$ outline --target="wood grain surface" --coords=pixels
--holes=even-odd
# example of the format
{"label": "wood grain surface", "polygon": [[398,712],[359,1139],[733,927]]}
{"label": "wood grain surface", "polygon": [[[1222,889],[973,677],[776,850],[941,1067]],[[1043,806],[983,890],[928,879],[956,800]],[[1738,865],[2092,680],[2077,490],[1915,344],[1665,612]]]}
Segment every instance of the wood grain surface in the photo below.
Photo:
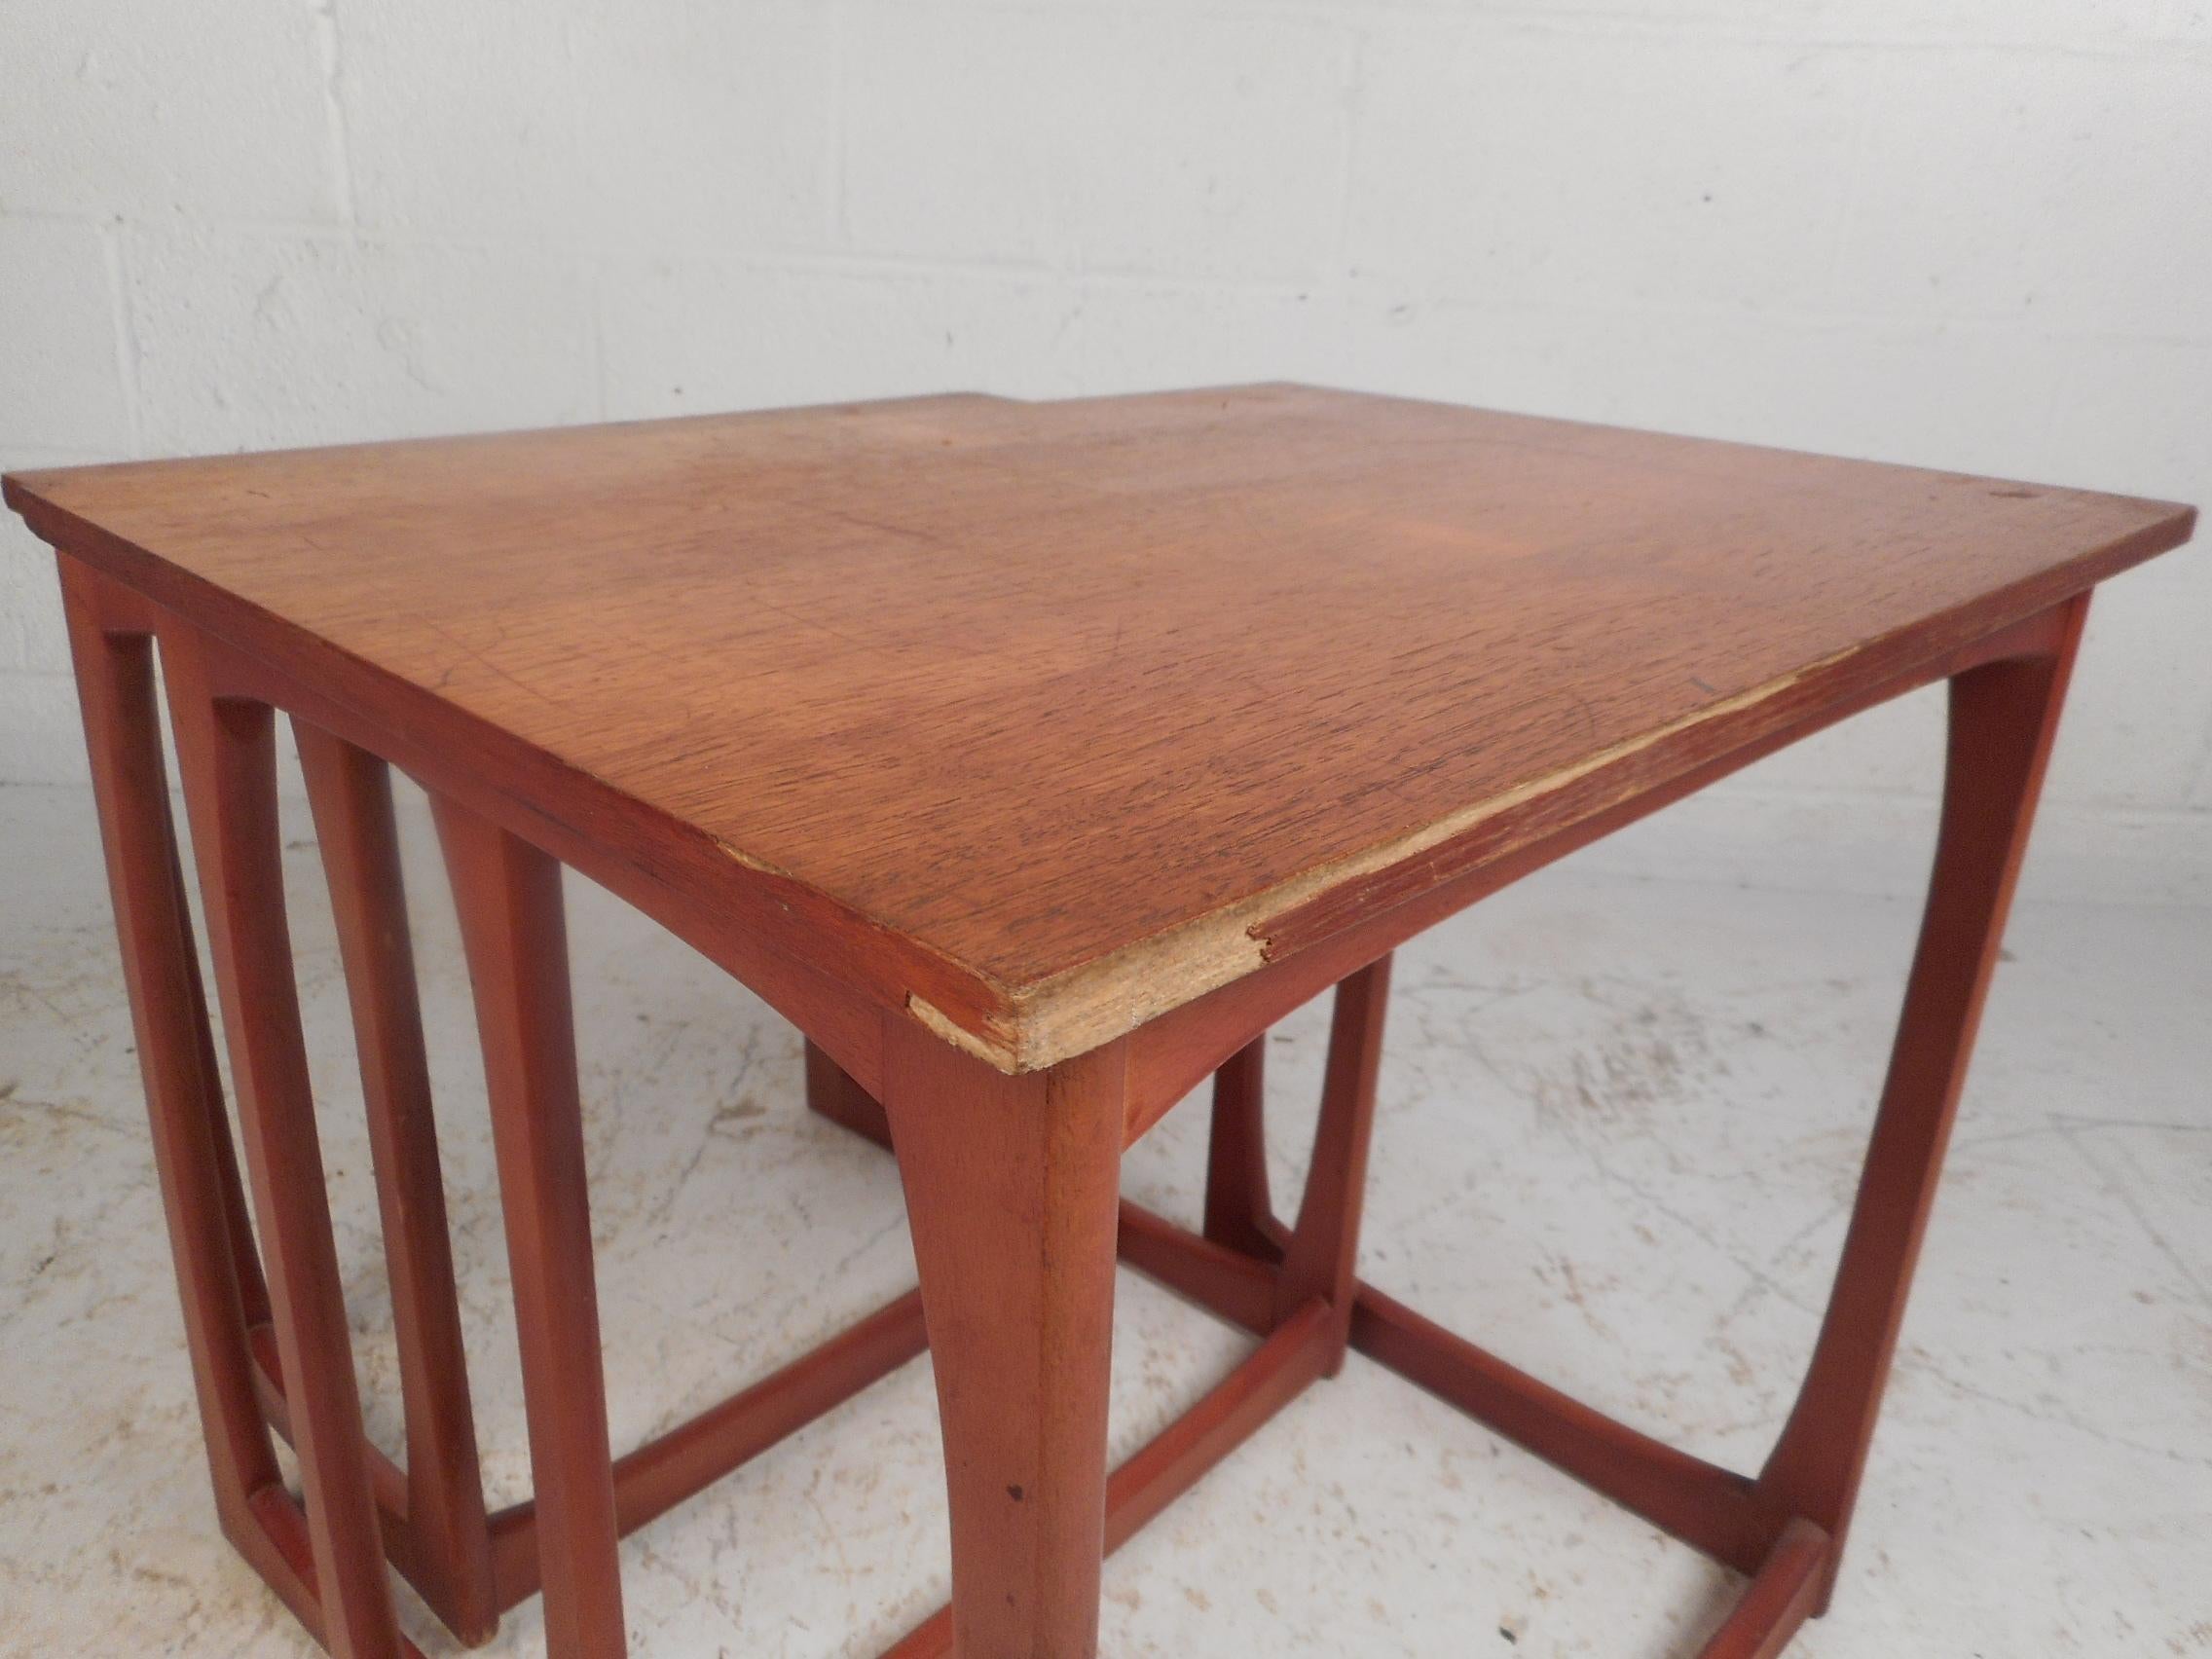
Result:
{"label": "wood grain surface", "polygon": [[2188,538],[2193,511],[2161,503],[1336,391],[1268,386],[1034,405],[972,396],[15,475],[6,498],[49,540],[418,740],[460,755],[531,811],[613,847],[709,915],[922,1020],[1004,1070],[1031,1070],[1096,1046],[1261,965],[1280,917],[1346,926],[1514,848],[1498,828],[1538,802],[1551,828],[1756,739],[1809,702],[1850,699]]}

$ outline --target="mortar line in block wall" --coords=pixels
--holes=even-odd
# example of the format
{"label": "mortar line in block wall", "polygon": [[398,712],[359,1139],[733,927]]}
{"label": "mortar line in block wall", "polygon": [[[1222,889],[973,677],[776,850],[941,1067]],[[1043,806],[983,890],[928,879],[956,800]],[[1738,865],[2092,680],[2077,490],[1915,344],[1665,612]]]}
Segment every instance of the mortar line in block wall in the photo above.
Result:
{"label": "mortar line in block wall", "polygon": [[[2037,317],[2027,311],[1777,306],[1748,315],[1736,301],[1638,300],[1617,302],[1476,296],[1364,276],[1347,288],[1346,264],[1326,262],[1310,271],[1269,277],[1226,276],[1192,271],[1091,264],[1073,269],[1032,259],[921,258],[887,251],[798,246],[742,247],[702,244],[662,249],[659,262],[712,264],[766,275],[965,279],[1272,298],[1406,298],[1427,307],[1489,313],[1499,316],[1541,315],[1711,320],[1806,332],[1857,328],[1970,330],[2061,345],[2136,345],[2190,350],[2212,347],[2212,333],[2132,330]],[[265,238],[361,245],[394,253],[559,254],[605,259],[638,255],[636,243],[584,238],[418,236],[328,223],[237,217],[198,222],[203,230]],[[87,215],[2,214],[57,223],[109,223]]]}
{"label": "mortar line in block wall", "polygon": [[358,229],[358,216],[350,154],[350,130],[341,89],[344,67],[343,32],[336,0],[323,0],[314,8],[321,39],[323,70],[321,91],[331,147],[331,181],[334,204],[343,223]]}
{"label": "mortar line in block wall", "polygon": [[850,244],[846,177],[847,156],[848,67],[851,16],[848,0],[833,0],[829,23],[830,64],[830,104],[827,145],[825,192],[825,234],[830,243],[839,249]]}
{"label": "mortar line in block wall", "polygon": [[1346,292],[1351,279],[1351,225],[1354,200],[1365,58],[1366,35],[1355,27],[1346,31],[1344,77],[1342,86],[1344,129],[1341,147],[1337,221],[1329,286]]}
{"label": "mortar line in block wall", "polygon": [[2199,35],[2171,30],[2136,34],[2120,39],[2094,39],[2026,33],[2000,35],[1972,32],[1824,32],[1816,25],[1799,28],[1738,22],[1723,14],[1655,16],[1648,7],[1512,5],[1472,10],[1455,8],[1443,0],[1406,0],[1382,12],[1357,0],[1308,0],[1303,4],[1273,4],[1267,0],[1217,0],[1196,12],[1174,0],[1133,0],[1124,9],[1147,16],[1196,17],[1234,22],[1343,22],[1376,33],[1388,29],[1435,30],[1490,28],[1573,39],[1763,47],[1809,51],[1928,53],[1981,52],[2095,61],[2212,61],[2212,45]]}
{"label": "mortar line in block wall", "polygon": [[119,383],[125,408],[129,449],[132,459],[144,456],[143,427],[138,372],[139,349],[129,297],[129,270],[123,235],[125,224],[113,219],[101,227],[100,236],[109,287]]}

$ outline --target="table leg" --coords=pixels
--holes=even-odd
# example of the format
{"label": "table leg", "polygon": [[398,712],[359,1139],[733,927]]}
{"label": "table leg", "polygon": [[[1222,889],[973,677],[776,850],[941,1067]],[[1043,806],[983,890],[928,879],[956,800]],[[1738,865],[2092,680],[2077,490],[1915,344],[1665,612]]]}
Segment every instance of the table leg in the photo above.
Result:
{"label": "table leg", "polygon": [[249,1498],[277,1483],[277,1466],[255,1394],[247,1327],[268,1315],[266,1293],[246,1222],[179,865],[163,756],[150,636],[110,634],[99,624],[93,594],[64,560],[63,592],[91,768],[148,1109],[154,1153],[217,1508],[226,1533],[246,1549],[259,1530],[248,1511]]}
{"label": "table leg", "polygon": [[295,738],[326,874],[348,987],[373,1159],[394,1322],[407,1443],[405,1511],[412,1565],[457,1636],[470,1646],[488,1640],[497,1628],[490,1545],[389,777],[386,762],[296,718]]}
{"label": "table leg", "polygon": [[387,1659],[403,1651],[386,1573],[300,1021],[283,898],[275,784],[274,713],[267,705],[220,696],[201,641],[164,642],[169,702],[240,1103],[240,1113],[304,1493],[313,1594],[324,1642],[339,1659]]}
{"label": "table leg", "polygon": [[1392,958],[1385,956],[1343,980],[1336,994],[1321,1114],[1297,1223],[1283,1243],[1282,1269],[1276,1282],[1275,1313],[1279,1323],[1315,1299],[1329,1307],[1333,1349],[1326,1375],[1336,1376],[1342,1369],[1356,1294],[1355,1268]]}
{"label": "table leg", "polygon": [[2053,653],[1993,662],[1952,679],[1946,778],[1935,868],[1885,1086],[1827,1311],[1799,1398],[1757,1482],[1759,1496],[1781,1513],[1804,1518],[1826,1530],[1832,1540],[1815,1612],[1825,1607],[1861,1480],[1939,1173],[2051,747],[2087,604],[2085,596],[2070,605]]}
{"label": "table leg", "polygon": [[1118,1042],[1042,1073],[1008,1078],[898,1016],[887,1021],[884,1100],[906,1198],[940,1401],[951,1523],[954,1645],[964,1659],[1088,1659],[1096,1650],[1100,1570],[1105,1542],[1107,1416],[1121,1146],[1125,1114],[1126,1044]]}
{"label": "table leg", "polygon": [[432,801],[453,885],[477,1009],[515,1297],[529,1426],[548,1651],[552,1659],[606,1659],[625,1651],[614,1502],[559,864],[545,854],[441,796]]}
{"label": "table leg", "polygon": [[809,1110],[863,1139],[889,1150],[891,1145],[889,1128],[882,1105],[838,1066],[827,1051],[808,1039],[804,1045],[804,1071],[806,1101]]}
{"label": "table leg", "polygon": [[1272,1201],[1264,1133],[1265,1058],[1268,1037],[1265,1031],[1229,1059],[1214,1076],[1202,1230],[1206,1239],[1253,1255],[1269,1255],[1273,1248]]}

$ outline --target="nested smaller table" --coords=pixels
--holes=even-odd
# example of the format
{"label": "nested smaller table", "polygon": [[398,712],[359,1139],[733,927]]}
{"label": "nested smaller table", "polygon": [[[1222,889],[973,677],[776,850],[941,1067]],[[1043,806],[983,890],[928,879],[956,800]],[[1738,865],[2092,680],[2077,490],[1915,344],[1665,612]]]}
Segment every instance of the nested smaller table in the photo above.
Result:
{"label": "nested smaller table", "polygon": [[[540,1586],[554,1655],[623,1651],[616,1538],[922,1348],[934,1353],[951,1506],[953,1604],[897,1650],[1079,1659],[1094,1650],[1100,1558],[1355,1346],[1750,1578],[1707,1659],[1773,1655],[1829,1597],[1942,1153],[2091,586],[2189,536],[2183,506],[1336,392],[1261,387],[1043,405],[966,397],[11,476],[5,498],[56,549],[217,1512],[234,1542],[334,1654],[401,1654],[387,1564],[465,1641]],[[1796,1405],[1756,1476],[1713,1467],[1603,1417],[1360,1283],[1353,1272],[1391,949],[1479,897],[1789,742],[1936,680],[1950,682],[1949,755],[1933,888],[1832,1301]],[[564,861],[628,899],[754,989],[807,1034],[811,1103],[895,1149],[920,1272],[917,1292],[691,1423],[616,1460],[608,1442],[559,878]],[[478,1479],[387,785],[394,763],[431,793],[472,975],[518,1307],[535,1497],[488,1515]],[[277,870],[274,714],[293,721],[342,937],[384,1207],[409,1431],[404,1468],[366,1444],[351,1372]],[[1253,1333],[1258,1346],[1193,1413],[1117,1470],[1105,1466],[1109,1320],[1118,1256]],[[1294,1225],[1275,1220],[1261,1160],[1261,1039],[1272,1020],[1333,984],[1338,996],[1317,1150]],[[1121,1151],[1211,1073],[1215,1112],[1205,1222],[1196,1234],[1118,1199]],[[172,830],[154,677],[157,645],[231,1052],[247,1180],[232,1148]],[[298,1449],[300,1495],[279,1481],[272,1427]]]}

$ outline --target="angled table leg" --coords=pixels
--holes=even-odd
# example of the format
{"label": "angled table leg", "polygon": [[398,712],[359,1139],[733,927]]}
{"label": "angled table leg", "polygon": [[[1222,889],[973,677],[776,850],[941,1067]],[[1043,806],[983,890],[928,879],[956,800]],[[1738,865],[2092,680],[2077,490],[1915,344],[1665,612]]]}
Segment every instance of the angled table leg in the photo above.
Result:
{"label": "angled table leg", "polygon": [[498,1626],[487,1522],[389,778],[387,763],[295,717],[295,739],[326,872],[352,1014],[391,1297],[407,1445],[405,1500],[410,1567],[456,1635],[469,1645],[488,1640]]}
{"label": "angled table leg", "polygon": [[810,1039],[804,1043],[805,1091],[809,1110],[854,1134],[887,1150],[891,1148],[890,1130],[882,1105],[839,1067],[827,1052]]}
{"label": "angled table leg", "polygon": [[313,1600],[322,1640],[335,1655],[382,1658],[405,1652],[393,1610],[372,1488],[299,1014],[283,898],[275,788],[274,713],[267,705],[221,696],[203,641],[189,637],[164,644],[170,710],[237,1084],[246,1161],[259,1216],[270,1296],[301,1471]]}
{"label": "angled table leg", "polygon": [[901,1016],[886,1019],[885,1101],[907,1204],[940,1402],[952,1532],[953,1643],[964,1659],[1088,1659],[1096,1649],[1100,1568],[1105,1542],[1107,1420],[1120,1159],[1124,1119],[1125,1044],[1116,1043],[1040,1074],[1010,1078],[990,1069]]}
{"label": "angled table leg", "polygon": [[[1256,1267],[1250,1259],[1126,1201],[1117,1201],[1114,1250],[1126,1261],[1265,1340],[1201,1400],[1113,1470],[1103,1485],[1103,1551],[1110,1555],[1312,1383],[1341,1369],[1354,1310],[1355,1258],[1390,962],[1386,957],[1352,976],[1339,988],[1324,1104],[1297,1229],[1285,1230],[1264,1212],[1249,1214],[1254,1188],[1239,1187],[1235,1216],[1282,1266]],[[968,1473],[973,1446],[1031,1435],[1031,1418],[1059,1409],[993,1383],[993,1368],[1031,1376],[1040,1340],[1022,1310],[1040,1303],[1033,1281],[1068,1254],[1048,1237],[1044,1261],[1020,1242],[1039,1205],[1027,1193],[1042,1177],[1012,1172],[1035,1153],[1004,1156],[1006,1107],[977,1104],[978,1097],[1035,1097],[1035,1080],[1003,1079],[946,1048],[915,1051],[919,1082],[891,1060],[886,1078],[912,1095],[893,1116],[927,1302],[933,1274],[940,1281],[930,1330],[955,1500],[955,1605],[920,1625],[891,1650],[890,1659],[937,1659],[954,1650],[963,1559],[971,1562],[970,1582],[1002,1583],[1010,1549],[991,1528],[1011,1514],[986,1473]],[[1097,1123],[1085,1105],[1084,1131],[1113,1149],[1109,1159],[1065,1141],[1043,1152],[1047,1171],[1108,1170],[1085,1201],[1094,1213],[1112,1198],[1125,1120],[1117,1104]],[[866,1121],[873,1099],[810,1048],[810,1104],[837,1101],[836,1122]],[[1250,1064],[1216,1093],[1257,1129],[1258,1073]],[[966,1092],[968,1118],[927,1109],[934,1090],[956,1099]],[[946,1328],[961,1330],[958,1369],[949,1371],[941,1343]],[[997,1644],[989,1652],[1090,1651]],[[1054,1080],[1110,1053],[1103,1051],[1050,1074]],[[1014,1553],[1014,1570],[1030,1570],[1031,1555]],[[1112,1264],[1093,1261],[1089,1271],[1110,1277]],[[995,1598],[982,1596],[985,1612],[1000,1611]],[[1003,1497],[1023,1502],[1015,1482]],[[988,1230],[962,1217],[990,1217]],[[961,1504],[979,1520],[962,1523]]]}
{"label": "angled table leg", "polygon": [[[1359,1198],[1363,1185],[1386,1012],[1391,957],[1385,956],[1340,981],[1335,996],[1320,1125],[1296,1232],[1308,1237],[1299,1272],[1308,1279],[1334,1281],[1339,1269],[1333,1260],[1325,1275],[1311,1255],[1326,1231],[1341,1251],[1356,1244]],[[1203,1236],[1265,1262],[1280,1262],[1293,1234],[1273,1214],[1266,1163],[1263,1067],[1266,1034],[1235,1053],[1216,1076],[1211,1105]],[[1327,1161],[1329,1178],[1313,1180]]]}
{"label": "angled table leg", "polygon": [[1265,1060],[1268,1038],[1265,1032],[1232,1056],[1215,1075],[1212,1094],[1202,1233],[1212,1242],[1256,1255],[1271,1254],[1276,1241],[1269,1225],[1272,1218],[1265,1139]]}
{"label": "angled table leg", "polygon": [[514,1292],[529,1426],[548,1652],[555,1659],[605,1659],[625,1650],[615,1516],[560,868],[546,854],[443,797],[432,799],[452,882],[477,1008]]}
{"label": "angled table leg", "polygon": [[245,1550],[257,1534],[249,1500],[277,1483],[277,1466],[255,1393],[246,1329],[269,1315],[266,1293],[245,1217],[182,879],[166,784],[150,635],[108,633],[98,617],[96,592],[85,573],[63,561],[63,592],[92,781],[149,1116],[154,1155],[218,1513],[226,1534]]}
{"label": "angled table leg", "polygon": [[[1283,1243],[1283,1261],[1277,1283],[1276,1317],[1284,1320],[1311,1300],[1328,1305],[1334,1348],[1327,1374],[1340,1372],[1354,1311],[1356,1259],[1392,959],[1385,956],[1343,980],[1336,993],[1320,1120],[1297,1223]],[[1264,1203],[1264,1187],[1255,1196]]]}
{"label": "angled table leg", "polygon": [[1811,1520],[1832,1537],[1815,1611],[1827,1604],[1888,1376],[1913,1274],[2056,729],[2088,601],[2084,596],[2065,607],[2050,653],[2008,659],[1973,668],[1951,679],[1945,789],[1935,866],[1888,1073],[1831,1298],[1801,1392],[1758,1482],[1759,1496],[1781,1513]]}

